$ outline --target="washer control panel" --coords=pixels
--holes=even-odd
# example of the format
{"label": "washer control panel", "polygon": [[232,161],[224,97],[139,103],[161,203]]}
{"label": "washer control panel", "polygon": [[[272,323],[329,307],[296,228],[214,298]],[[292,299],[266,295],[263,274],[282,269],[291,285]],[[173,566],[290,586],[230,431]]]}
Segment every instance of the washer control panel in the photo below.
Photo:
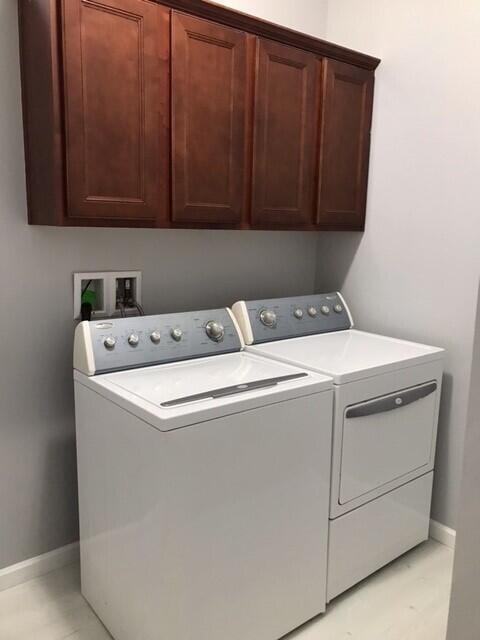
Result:
{"label": "washer control panel", "polygon": [[232,308],[239,324],[247,344],[258,343],[348,329],[352,328],[353,324],[350,313],[340,293],[339,292],[291,298],[284,298],[237,302]]}
{"label": "washer control panel", "polygon": [[234,320],[229,309],[215,309],[217,310],[102,320],[80,323],[76,330],[74,367],[90,375],[219,354],[240,351],[243,346]]}

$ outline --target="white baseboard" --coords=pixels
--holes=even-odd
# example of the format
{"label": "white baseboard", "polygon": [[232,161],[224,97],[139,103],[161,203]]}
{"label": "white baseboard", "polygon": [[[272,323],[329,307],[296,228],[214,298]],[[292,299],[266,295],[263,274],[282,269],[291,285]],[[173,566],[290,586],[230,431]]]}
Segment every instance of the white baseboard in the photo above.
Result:
{"label": "white baseboard", "polygon": [[431,538],[450,548],[455,549],[456,531],[432,519],[430,521],[430,538]]}
{"label": "white baseboard", "polygon": [[79,543],[77,542],[65,546],[5,568],[0,570],[0,591],[17,585],[45,574],[79,560]]}

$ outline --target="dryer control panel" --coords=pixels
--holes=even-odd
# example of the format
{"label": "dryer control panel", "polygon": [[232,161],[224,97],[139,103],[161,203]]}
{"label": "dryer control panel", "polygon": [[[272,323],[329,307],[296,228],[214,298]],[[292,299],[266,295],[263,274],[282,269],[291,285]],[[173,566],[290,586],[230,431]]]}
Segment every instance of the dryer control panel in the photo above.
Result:
{"label": "dryer control panel", "polygon": [[219,354],[241,351],[243,345],[237,323],[230,310],[224,309],[101,320],[81,323],[76,327],[74,347],[74,368],[86,374],[91,375]]}
{"label": "dryer control panel", "polygon": [[298,297],[236,302],[233,306],[233,312],[239,324],[246,344],[256,344],[264,342],[349,329],[353,327],[353,322],[348,308],[343,298],[339,292]]}

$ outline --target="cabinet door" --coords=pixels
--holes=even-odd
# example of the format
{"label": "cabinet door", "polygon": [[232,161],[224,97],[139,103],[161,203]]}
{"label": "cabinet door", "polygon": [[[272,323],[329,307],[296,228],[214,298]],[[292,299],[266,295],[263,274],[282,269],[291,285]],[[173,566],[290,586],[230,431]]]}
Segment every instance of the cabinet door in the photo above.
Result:
{"label": "cabinet door", "polygon": [[367,187],[374,77],[372,72],[331,60],[324,60],[322,129],[320,150],[319,175],[318,224],[328,227],[359,229],[364,227]]}
{"label": "cabinet door", "polygon": [[239,31],[180,13],[174,12],[172,18],[172,76],[173,220],[180,223],[217,224],[237,224],[241,222],[244,210],[246,139],[245,133],[247,110],[247,35]]}
{"label": "cabinet door", "polygon": [[297,227],[308,226],[314,222],[315,148],[317,134],[316,95],[318,61],[314,55],[282,44],[260,39],[257,48],[257,70],[255,95],[252,223],[257,226],[282,226]]}
{"label": "cabinet door", "polygon": [[155,4],[138,0],[63,0],[66,121],[66,150],[68,206],[69,218],[86,219],[112,223],[153,224],[167,218],[169,195],[168,93],[169,11]]}

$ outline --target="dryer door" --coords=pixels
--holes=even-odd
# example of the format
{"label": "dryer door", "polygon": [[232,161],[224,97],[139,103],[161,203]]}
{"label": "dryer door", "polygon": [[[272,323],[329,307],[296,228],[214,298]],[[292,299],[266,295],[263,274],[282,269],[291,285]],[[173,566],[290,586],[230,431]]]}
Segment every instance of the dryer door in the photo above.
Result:
{"label": "dryer door", "polygon": [[421,473],[424,466],[426,472],[431,461],[435,437],[435,426],[437,382],[433,381],[347,407],[344,411],[339,502],[343,505],[417,470]]}

